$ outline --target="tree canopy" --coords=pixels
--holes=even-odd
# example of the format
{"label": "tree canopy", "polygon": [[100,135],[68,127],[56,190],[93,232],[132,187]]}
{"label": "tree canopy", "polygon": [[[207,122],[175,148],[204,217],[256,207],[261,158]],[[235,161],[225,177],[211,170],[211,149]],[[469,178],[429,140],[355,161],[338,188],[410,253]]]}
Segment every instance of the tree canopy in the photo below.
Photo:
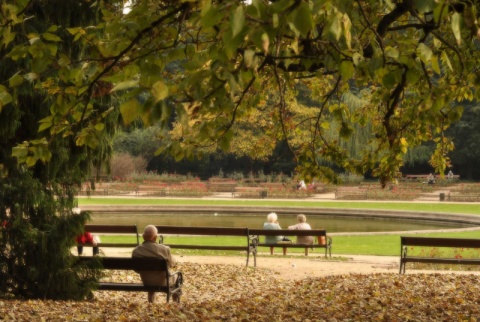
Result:
{"label": "tree canopy", "polygon": [[[49,160],[53,136],[73,137],[77,145],[98,146],[98,133],[105,130],[105,117],[117,107],[94,104],[100,96],[114,95],[118,102],[123,122],[128,123],[141,118],[145,124],[161,123],[165,127],[173,114],[181,137],[165,143],[164,148],[180,159],[195,156],[199,148],[213,145],[228,150],[238,128],[242,123],[257,119],[260,130],[277,140],[287,139],[298,163],[298,169],[307,179],[324,174],[317,157],[327,158],[353,172],[364,172],[371,168],[384,182],[397,171],[407,150],[425,141],[434,140],[437,146],[430,163],[441,173],[448,164],[447,153],[454,147],[443,131],[461,116],[462,109],[451,102],[475,99],[478,79],[478,42],[477,2],[428,1],[251,1],[251,5],[241,1],[134,1],[125,15],[122,1],[97,2],[90,4],[104,16],[98,24],[79,24],[68,27],[52,23],[34,33],[22,34],[14,31],[15,26],[35,23],[37,15],[27,16],[28,8],[39,1],[25,0],[4,5],[2,46],[10,49],[6,58],[14,63],[29,57],[29,68],[13,71],[1,90],[2,110],[13,104],[18,87],[26,81],[37,90],[49,93],[52,97],[49,115],[38,121],[43,137],[35,141],[20,142],[13,152],[19,161],[30,165]],[[356,125],[371,126],[374,136],[360,158],[353,158],[337,142],[353,134]],[[294,93],[298,83],[309,86],[313,100],[319,104],[308,113],[297,113]],[[340,99],[353,88],[361,89],[367,104],[352,110]],[[82,54],[77,57],[64,45],[68,41],[75,42]],[[340,137],[325,135],[334,124]],[[12,41],[23,36],[26,41],[12,47]],[[270,141],[260,140],[250,144],[271,146]]]}

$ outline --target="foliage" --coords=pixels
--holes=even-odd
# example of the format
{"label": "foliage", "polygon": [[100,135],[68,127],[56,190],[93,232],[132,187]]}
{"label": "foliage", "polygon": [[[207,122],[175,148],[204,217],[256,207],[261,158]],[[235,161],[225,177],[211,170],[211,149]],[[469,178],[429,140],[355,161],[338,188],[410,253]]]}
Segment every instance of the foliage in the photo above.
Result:
{"label": "foliage", "polygon": [[[103,162],[111,153],[109,139],[113,134],[118,112],[110,108],[108,98],[97,97],[82,106],[80,96],[75,96],[86,89],[77,86],[84,81],[81,75],[70,74],[71,61],[80,61],[85,53],[71,38],[65,37],[67,28],[73,25],[94,23],[98,13],[91,9],[87,2],[69,1],[22,1],[3,1],[0,10],[0,58],[0,219],[1,225],[0,246],[0,295],[32,298],[79,299],[89,294],[96,276],[82,268],[72,267],[73,261],[70,251],[75,236],[82,231],[84,222],[88,219],[88,214],[73,215],[71,211],[76,204],[75,198],[78,188],[95,169],[100,169]],[[103,114],[103,121],[88,125],[87,119],[95,118]]]}
{"label": "foliage", "polygon": [[[30,15],[41,10],[38,0],[21,0],[2,7],[2,47],[9,64],[26,66],[6,73],[0,91],[0,111],[4,114],[27,83],[36,91],[47,92],[51,100],[49,112],[34,119],[39,123],[40,137],[17,142],[14,153],[18,160],[32,166],[38,161],[50,161],[55,137],[71,138],[78,146],[96,147],[99,143],[98,134],[108,129],[106,119],[117,111],[113,104],[94,104],[110,94],[118,101],[123,123],[128,124],[139,119],[146,125],[157,124],[167,130],[174,118],[175,139],[164,137],[164,151],[170,152],[177,160],[202,155],[206,151],[237,149],[260,157],[270,154],[276,142],[286,141],[298,164],[298,170],[308,182],[314,177],[332,178],[331,170],[319,165],[319,158],[332,161],[349,171],[363,174],[370,168],[384,186],[398,171],[408,150],[426,141],[433,141],[436,147],[429,162],[441,173],[450,164],[447,155],[453,148],[452,140],[443,133],[462,113],[461,106],[449,104],[477,98],[478,24],[474,14],[478,11],[477,2],[417,1],[306,1],[280,0],[271,2],[255,0],[248,4],[234,0],[222,1],[134,1],[128,14],[122,14],[123,1],[93,2],[90,8],[101,14],[102,21],[93,24],[86,19],[71,22],[49,20],[43,28],[23,33],[21,28],[36,25],[42,15]],[[352,136],[360,127],[369,127],[374,135],[358,159],[338,142]],[[296,101],[296,83],[309,88],[314,106],[300,106]],[[353,107],[341,99],[348,92],[361,93],[362,104]],[[333,137],[328,129],[337,129],[338,135]],[[77,46],[72,50],[67,43]],[[59,11],[60,16],[70,12]]]}

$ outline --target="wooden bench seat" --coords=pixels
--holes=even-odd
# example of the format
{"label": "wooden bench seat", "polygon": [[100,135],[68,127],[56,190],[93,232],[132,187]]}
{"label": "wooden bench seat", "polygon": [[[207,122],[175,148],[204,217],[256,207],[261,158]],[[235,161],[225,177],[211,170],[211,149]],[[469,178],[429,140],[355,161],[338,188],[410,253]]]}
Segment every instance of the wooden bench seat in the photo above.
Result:
{"label": "wooden bench seat", "polygon": [[409,247],[417,246],[418,247],[459,248],[480,248],[480,239],[445,238],[427,237],[409,237],[401,236],[400,273],[405,273],[406,263],[427,263],[450,264],[480,265],[480,258],[475,258],[449,257],[451,258],[443,257],[435,257],[413,256],[408,254]]}
{"label": "wooden bench seat", "polygon": [[339,187],[335,192],[335,199],[357,200],[362,200],[367,199],[367,197],[368,189],[361,189],[358,187]]}
{"label": "wooden bench seat", "polygon": [[[168,264],[166,260],[161,258],[142,258],[120,257],[78,257],[78,263],[82,265],[86,265],[91,268],[102,268],[106,270],[112,270],[145,271],[147,267],[149,271],[158,271],[158,274],[165,273],[167,277],[165,286],[154,286],[144,285],[140,283],[108,282],[100,281],[96,290],[137,292],[141,291],[148,292],[158,292],[166,294],[166,300],[168,303],[173,295],[176,302],[180,302],[180,297],[182,292],[183,276],[182,272],[179,271],[171,273],[168,269]],[[170,285],[170,277],[176,276],[176,282],[174,285]],[[100,262],[100,266],[96,265]]]}
{"label": "wooden bench seat", "polygon": [[[247,253],[246,266],[249,264],[250,254],[252,254],[254,258],[254,266],[256,266],[256,248],[250,244],[250,236],[248,228],[215,227],[195,227],[173,226],[156,226],[160,237],[159,243],[161,243],[173,249],[188,249],[211,250],[243,251]],[[185,244],[173,244],[168,242],[168,235],[185,236],[233,236],[244,237],[245,241],[244,245],[217,245]]]}
{"label": "wooden bench seat", "polygon": [[[96,245],[99,247],[135,247],[140,244],[140,240],[137,228],[137,225],[98,225],[88,224],[84,226],[84,231],[92,233],[97,235],[100,234],[120,234],[131,235],[135,242],[129,243],[107,243],[101,242]],[[78,243],[77,246],[93,247],[93,244],[86,244]]]}
{"label": "wooden bench seat", "polygon": [[249,187],[245,186],[243,187],[235,187],[233,194],[232,192],[232,197],[247,198],[266,198],[268,194],[268,189],[264,187]]}
{"label": "wooden bench seat", "polygon": [[[328,237],[326,230],[315,229],[309,230],[293,230],[283,229],[279,230],[263,229],[250,229],[251,238],[250,238],[255,247],[279,247],[283,248],[285,255],[287,248],[301,248],[305,249],[305,255],[308,256],[308,250],[315,248],[325,248],[325,258],[328,254],[331,258],[332,241],[331,237]],[[316,241],[310,245],[300,244],[296,244],[294,239],[291,243],[286,243],[268,244],[260,242],[260,236],[286,236],[290,237],[305,236],[311,236],[315,237]]]}

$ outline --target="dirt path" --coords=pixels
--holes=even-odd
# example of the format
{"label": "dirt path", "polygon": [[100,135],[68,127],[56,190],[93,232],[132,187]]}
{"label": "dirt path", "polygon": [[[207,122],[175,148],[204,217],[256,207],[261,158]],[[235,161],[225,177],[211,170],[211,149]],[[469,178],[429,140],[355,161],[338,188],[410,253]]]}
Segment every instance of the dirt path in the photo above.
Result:
{"label": "dirt path", "polygon": [[[257,268],[271,270],[277,279],[294,281],[303,279],[307,277],[321,277],[337,275],[360,274],[390,273],[399,274],[399,257],[393,256],[342,255],[336,258],[330,259],[325,259],[323,255],[315,254],[307,257],[300,255],[283,257],[279,255],[271,256],[266,253],[261,253],[257,258]],[[236,265],[240,268],[245,266],[246,262],[246,256],[176,256],[179,264],[186,263],[221,265],[221,264]],[[425,273],[429,274],[438,273],[473,274],[480,275],[480,271],[450,271],[420,270],[407,270],[407,274],[414,274]],[[106,256],[131,256],[131,249],[114,248],[102,250]],[[249,267],[253,267],[253,259],[250,258]]]}
{"label": "dirt path", "polygon": [[[363,256],[343,255],[339,258],[326,260],[322,255],[316,254],[306,257],[302,255],[298,255],[285,257],[277,256],[273,256],[261,253],[257,258],[257,267],[263,269],[268,269],[274,272],[275,277],[285,280],[292,280],[303,279],[309,276],[319,277],[324,276],[351,274],[392,273],[398,273],[399,265],[399,258],[388,256]],[[246,257],[242,256],[176,256],[177,259],[180,264],[185,262],[203,264],[230,264],[242,267],[246,265]],[[103,249],[106,256],[130,256],[131,249]],[[249,266],[253,268],[253,258],[250,258]]]}

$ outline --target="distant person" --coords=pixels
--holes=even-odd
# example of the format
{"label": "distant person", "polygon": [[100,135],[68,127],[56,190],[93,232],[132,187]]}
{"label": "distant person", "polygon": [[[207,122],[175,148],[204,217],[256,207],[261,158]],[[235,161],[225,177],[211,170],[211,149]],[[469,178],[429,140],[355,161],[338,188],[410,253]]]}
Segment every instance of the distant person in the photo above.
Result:
{"label": "distant person", "polygon": [[[94,256],[99,254],[99,247],[97,246],[99,242],[99,238],[98,237],[93,235],[89,232],[84,232],[84,233],[77,236],[76,238],[76,242],[80,244],[91,244],[93,247],[93,254]],[[77,245],[77,251],[79,256],[83,255],[83,245]]]}
{"label": "distant person", "polygon": [[307,188],[306,184],[304,180],[300,180],[298,184],[297,185],[297,189],[300,190],[306,190]]}
{"label": "distant person", "polygon": [[[277,214],[272,212],[273,213],[268,214],[267,217],[267,222],[264,223],[263,228],[264,229],[278,230],[282,229],[278,222],[278,218]],[[286,241],[290,241],[289,239],[283,236],[279,235],[277,236],[265,236],[265,243],[268,244],[275,244],[280,243]],[[273,245],[272,247],[271,245],[270,250],[271,255],[273,255],[274,249]],[[286,254],[286,248],[283,249],[284,255]]]}
{"label": "distant person", "polygon": [[[311,230],[311,226],[306,222],[306,216],[302,214],[298,214],[300,215],[297,215],[297,219],[298,223],[294,225],[289,226],[288,229],[291,230]],[[313,244],[314,240],[315,239],[311,236],[297,236],[296,244],[304,244],[309,245]]]}
{"label": "distant person", "polygon": [[[97,236],[93,235],[89,232],[85,232],[82,234],[78,235],[75,239],[76,243],[79,244],[91,244],[93,247],[93,254],[94,256],[99,254],[99,247],[97,246],[100,242],[100,238]],[[83,245],[77,245],[77,251],[79,256],[83,255]],[[81,209],[77,207],[72,209],[72,214],[77,215],[81,214]]]}
{"label": "distant person", "polygon": [[[133,250],[132,257],[147,257],[162,258],[166,260],[170,269],[176,266],[177,260],[171,255],[170,247],[157,243],[158,231],[154,225],[149,225],[145,227],[143,235],[144,242]],[[140,271],[139,273],[144,285],[166,286],[166,272],[161,272],[149,271],[145,267],[146,271]],[[153,303],[155,299],[155,292],[148,292],[148,302]],[[169,285],[173,285],[176,283],[177,279],[176,275],[170,277]],[[175,302],[179,301],[180,294],[175,293],[172,294],[172,298]]]}
{"label": "distant person", "polygon": [[427,178],[427,181],[428,185],[433,185],[435,182],[435,178],[433,174],[431,172]]}
{"label": "distant person", "polygon": [[450,170],[447,175],[447,178],[450,180],[454,178],[454,175],[452,171]]}

